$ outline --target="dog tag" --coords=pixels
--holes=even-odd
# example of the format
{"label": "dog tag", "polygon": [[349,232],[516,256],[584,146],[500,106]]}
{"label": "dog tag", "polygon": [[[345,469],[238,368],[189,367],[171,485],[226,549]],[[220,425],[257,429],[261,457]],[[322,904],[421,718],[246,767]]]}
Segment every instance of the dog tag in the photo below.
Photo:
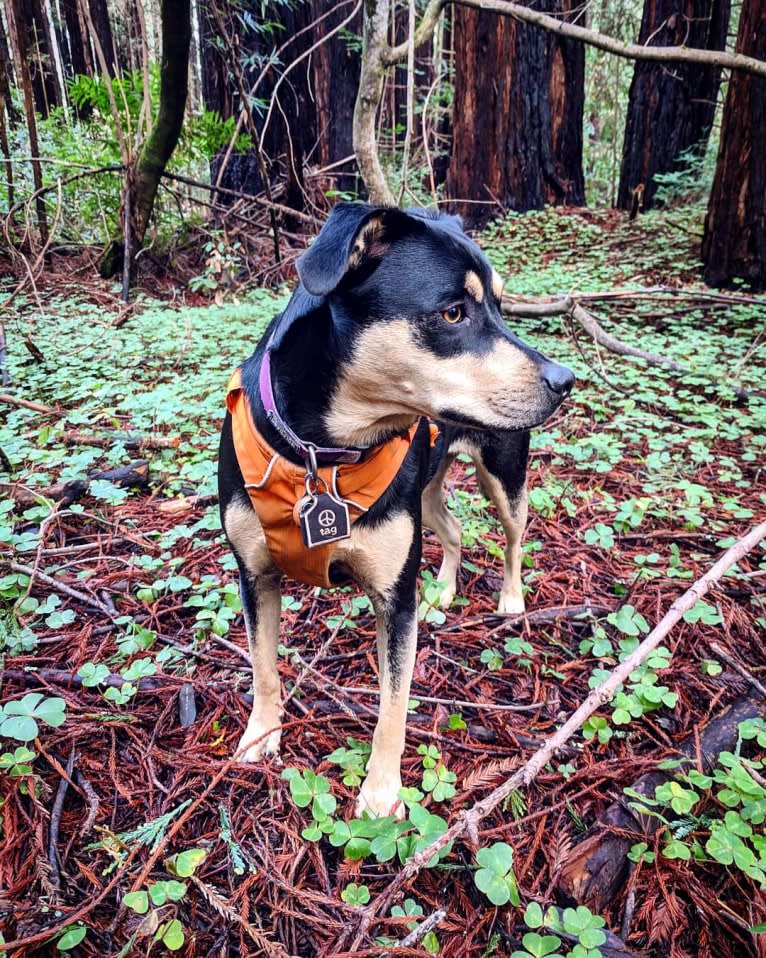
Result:
{"label": "dog tag", "polygon": [[330,492],[326,491],[315,495],[313,502],[308,503],[300,512],[299,516],[300,526],[304,542],[308,549],[350,538],[350,523],[349,510],[345,503],[333,497]]}

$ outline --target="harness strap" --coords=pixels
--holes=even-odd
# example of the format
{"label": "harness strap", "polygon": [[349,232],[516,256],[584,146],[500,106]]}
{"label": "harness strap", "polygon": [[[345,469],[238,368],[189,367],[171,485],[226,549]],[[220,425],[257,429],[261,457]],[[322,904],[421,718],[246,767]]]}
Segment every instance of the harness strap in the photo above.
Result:
{"label": "harness strap", "polygon": [[[305,546],[294,513],[295,506],[305,493],[306,472],[304,467],[296,465],[275,454],[256,428],[247,397],[241,385],[241,371],[237,369],[229,382],[226,401],[231,417],[235,453],[253,506],[263,529],[271,556],[276,566],[285,574],[306,584],[330,587],[329,568],[336,548],[344,543],[331,543],[310,549]],[[371,449],[365,461],[320,467],[317,475],[331,488],[335,488],[350,507],[352,523],[382,496],[400,469],[419,424],[419,420],[410,427],[407,433]]]}

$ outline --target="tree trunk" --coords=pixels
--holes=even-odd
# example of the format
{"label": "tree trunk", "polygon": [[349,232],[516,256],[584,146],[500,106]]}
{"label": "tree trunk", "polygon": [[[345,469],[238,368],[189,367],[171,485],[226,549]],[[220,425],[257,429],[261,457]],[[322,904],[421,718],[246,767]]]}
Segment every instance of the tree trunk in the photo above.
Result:
{"label": "tree trunk", "polygon": [[151,131],[141,150],[134,168],[128,170],[125,192],[125,216],[130,224],[128,231],[129,249],[125,250],[122,241],[114,240],[102,261],[101,274],[106,278],[120,271],[127,259],[131,273],[136,256],[142,246],[152,212],[161,177],[177,143],[181,132],[187,99],[189,56],[191,36],[191,0],[161,0],[162,42],[159,111]]}
{"label": "tree trunk", "polygon": [[[351,156],[350,162],[334,167],[329,174],[331,187],[356,192],[358,175],[353,157],[353,114],[361,67],[360,54],[345,37],[336,34],[317,49],[312,58],[312,80],[316,114],[314,124],[318,149],[309,153],[312,164],[324,168]],[[342,8],[316,26],[310,39],[315,42],[332,30],[347,14],[347,8]],[[361,33],[362,12],[346,29],[355,34]],[[324,5],[320,0],[312,0],[312,16],[315,20],[321,13]]]}
{"label": "tree trunk", "polygon": [[160,97],[158,116],[150,134],[141,151],[135,170],[133,209],[133,247],[136,252],[143,242],[161,177],[177,143],[181,132],[187,98],[189,55],[191,36],[191,11],[190,0],[161,0],[162,34]]}
{"label": "tree trunk", "polygon": [[78,75],[92,75],[94,71],[85,24],[79,8],[78,0],[62,0],[62,5],[68,39],[69,58],[67,65],[67,76],[71,78]]}
{"label": "tree trunk", "polygon": [[[96,33],[94,40],[97,40],[103,52],[109,75],[114,78],[119,73],[119,62],[106,0],[80,0],[80,2],[87,3]],[[98,62],[96,57],[93,62]]]}
{"label": "tree trunk", "polygon": [[[758,290],[766,289],[766,80],[740,71],[731,76],[723,115],[721,138],[716,170],[707,213],[702,247],[705,281],[712,286],[727,286],[740,276]],[[766,7],[761,0],[743,0],[736,48],[738,52],[766,60]]]}
{"label": "tree trunk", "polygon": [[[584,48],[540,28],[489,12],[459,6],[454,13],[455,79],[452,153],[446,187],[460,213],[472,224],[482,224],[496,211],[541,209],[546,203],[584,205],[584,183],[582,169],[582,122],[584,95]],[[573,0],[542,0],[545,12],[567,13],[574,8]]]}
{"label": "tree trunk", "polygon": [[6,34],[5,25],[0,15],[0,112],[4,109],[11,125],[15,125],[19,119],[17,111],[13,108],[11,92],[15,85],[13,66],[10,57],[8,38]]}
{"label": "tree trunk", "polygon": [[[42,173],[39,155],[34,99],[28,59],[25,54],[28,48],[28,37],[25,31],[28,22],[25,15],[28,11],[24,0],[10,0],[10,11],[13,22],[11,29],[14,36],[14,48],[17,52],[17,63],[23,93],[29,140],[35,192],[42,190]],[[35,200],[41,244],[45,246],[48,240],[48,226],[44,198],[38,195]]]}
{"label": "tree trunk", "polygon": [[[679,158],[682,153],[695,156],[704,155],[713,121],[720,82],[720,68],[689,63],[662,65],[644,61],[636,63],[630,90],[617,206],[630,210],[636,186],[643,184],[643,208],[651,207],[657,185],[654,175],[683,170],[690,162]],[[645,0],[639,43],[655,46],[681,45],[708,50],[724,50],[730,12],[730,0]]]}

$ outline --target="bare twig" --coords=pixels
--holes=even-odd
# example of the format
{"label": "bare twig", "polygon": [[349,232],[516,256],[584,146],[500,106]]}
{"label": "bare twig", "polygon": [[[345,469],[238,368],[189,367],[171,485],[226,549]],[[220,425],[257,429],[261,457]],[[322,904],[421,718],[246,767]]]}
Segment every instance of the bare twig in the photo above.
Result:
{"label": "bare twig", "polygon": [[728,665],[741,675],[745,680],[766,699],[766,687],[743,666],[736,660],[718,643],[712,641],[708,643],[712,651]]}

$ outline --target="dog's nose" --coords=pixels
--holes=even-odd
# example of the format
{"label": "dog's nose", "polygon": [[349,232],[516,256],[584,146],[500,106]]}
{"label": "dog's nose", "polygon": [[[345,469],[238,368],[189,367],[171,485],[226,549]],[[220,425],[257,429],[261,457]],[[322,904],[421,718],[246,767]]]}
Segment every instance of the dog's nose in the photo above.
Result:
{"label": "dog's nose", "polygon": [[542,368],[541,373],[542,380],[546,387],[562,401],[570,392],[573,386],[575,379],[574,375],[567,367],[551,362],[546,362]]}

